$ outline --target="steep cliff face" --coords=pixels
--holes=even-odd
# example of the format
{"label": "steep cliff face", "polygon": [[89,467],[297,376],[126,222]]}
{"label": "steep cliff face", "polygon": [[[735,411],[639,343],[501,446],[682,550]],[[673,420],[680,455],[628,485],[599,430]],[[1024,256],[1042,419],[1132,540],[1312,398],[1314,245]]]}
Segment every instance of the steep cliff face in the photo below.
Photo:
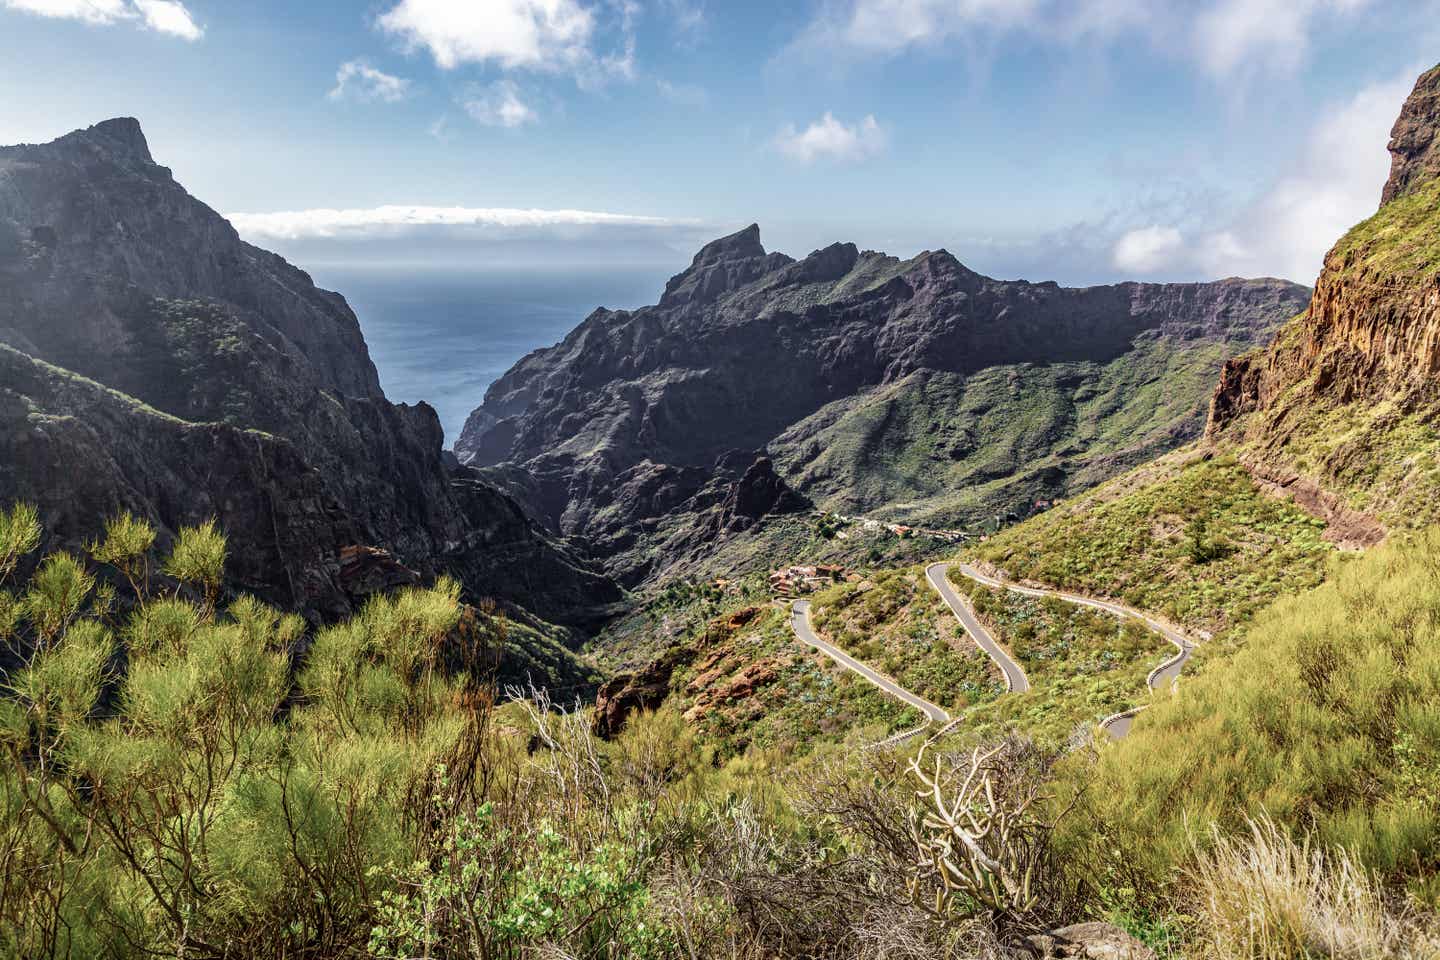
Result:
{"label": "steep cliff face", "polygon": [[1382,206],[1440,175],[1440,65],[1420,77],[1413,92],[1408,98],[1394,127],[1388,149],[1392,155],[1392,168],[1390,176],[1382,192]]}
{"label": "steep cliff face", "polygon": [[1390,147],[1395,159],[1379,213],[1352,229],[1328,254],[1309,308],[1285,327],[1267,349],[1227,362],[1214,396],[1206,433],[1212,440],[1239,445],[1246,463],[1260,478],[1295,490],[1341,522],[1346,538],[1362,545],[1382,538],[1385,527],[1420,525],[1440,518],[1437,420],[1440,413],[1440,245],[1440,67],[1422,76],[1395,126]]}
{"label": "steep cliff face", "polygon": [[[951,470],[960,461],[1001,481],[1026,467],[1000,468],[988,449],[964,449],[963,424],[939,416],[930,426],[890,415],[899,406],[886,402],[878,427],[854,405],[900,384],[949,383],[954,390],[921,401],[944,412],[955,405],[970,382],[1002,368],[1013,372],[1019,386],[1002,388],[989,407],[1000,421],[1018,422],[1037,404],[1057,411],[1025,441],[1043,457],[1066,446],[1096,452],[1071,428],[1086,417],[1112,418],[1105,451],[1166,449],[1199,433],[1205,397],[1223,358],[1259,342],[1305,301],[1304,287],[1272,280],[1176,285],[1125,284],[1085,289],[992,280],[969,270],[943,250],[904,260],[838,243],[799,261],[764,251],[755,225],[702,248],[690,268],[670,281],[658,305],[634,311],[597,311],[554,347],[531,354],[494,384],[455,446],[461,460],[511,476],[529,505],[557,531],[588,537],[626,577],[644,576],[666,553],[645,548],[650,529],[674,530],[687,502],[717,476],[736,483],[753,460],[737,459],[732,451],[771,451],[784,481],[823,505],[860,510],[925,499],[930,516],[983,513],[1015,494],[1009,489],[962,509],[944,500],[952,488],[973,486],[974,478]],[[1179,404],[1152,394],[1145,407],[1166,410],[1163,425],[1140,418],[1121,428],[1118,403],[1103,367],[1133,363],[1137,349],[1147,357],[1184,357],[1205,368],[1203,378],[1182,378]],[[1032,365],[1068,371],[1046,387],[1030,389]],[[898,475],[896,483],[856,495],[872,478]],[[922,447],[940,458],[935,462],[907,462]],[[1123,459],[1095,471],[1106,476],[1125,465]],[[1151,372],[1158,379],[1169,361],[1159,361]]]}
{"label": "steep cliff face", "polygon": [[[272,351],[275,365],[340,394],[361,398],[381,398],[379,383],[354,315],[340,295],[318,290],[306,275],[277,256],[242,242],[228,222],[184,190],[164,167],[154,163],[137,120],[117,118],[41,146],[0,147],[0,217],[27,244],[20,264],[11,257],[0,324],[40,356],[138,396],[188,386],[161,382],[147,335],[157,320],[145,314],[154,302],[213,302],[217,319],[259,342],[241,344],[248,351]],[[197,402],[175,413],[203,420],[215,413]]]}
{"label": "steep cliff face", "polygon": [[0,386],[0,498],[38,500],[60,541],[79,542],[120,508],[148,516],[167,532],[214,514],[231,535],[235,581],[277,602],[327,616],[347,612],[358,598],[342,571],[342,547],[380,547],[420,574],[455,573],[475,596],[493,596],[570,623],[591,621],[620,596],[617,588],[537,530],[513,501],[466,470],[452,471],[442,459],[442,431],[431,407],[389,404],[382,392],[355,316],[340,295],[318,289],[300,269],[241,240],[225,220],[189,194],[152,158],[138,122],[121,118],[70,134],[48,145],[0,147],[0,344],[6,344]]}

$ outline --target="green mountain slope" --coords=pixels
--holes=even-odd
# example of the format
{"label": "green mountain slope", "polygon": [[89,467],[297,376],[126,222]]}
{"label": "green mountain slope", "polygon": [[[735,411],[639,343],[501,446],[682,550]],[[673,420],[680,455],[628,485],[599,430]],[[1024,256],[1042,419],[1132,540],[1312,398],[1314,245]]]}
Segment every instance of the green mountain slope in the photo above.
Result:
{"label": "green mountain slope", "polygon": [[1237,654],[1182,682],[1180,693],[1148,710],[1127,739],[1100,752],[1094,767],[1082,755],[1070,759],[1066,775],[1070,788],[1085,791],[1079,816],[1066,828],[1070,843],[1087,850],[1104,843],[1114,851],[1102,859],[1128,862],[1135,872],[1158,885],[1167,884],[1216,821],[1229,830],[1261,812],[1295,830],[1316,827],[1323,842],[1349,847],[1369,865],[1435,891],[1434,878],[1440,863],[1440,539],[1430,533],[1385,546],[1349,564],[1324,586],[1287,597],[1253,621]]}
{"label": "green mountain slope", "polygon": [[1129,351],[1107,362],[1000,365],[968,377],[954,373],[923,370],[869,392],[836,401],[787,430],[769,445],[789,483],[825,509],[945,526],[972,524],[1008,512],[1028,514],[1035,501],[1071,495],[1199,436],[1209,393],[1225,359],[1246,348],[1250,341],[1239,336],[1197,341],[1162,334],[1138,336]]}

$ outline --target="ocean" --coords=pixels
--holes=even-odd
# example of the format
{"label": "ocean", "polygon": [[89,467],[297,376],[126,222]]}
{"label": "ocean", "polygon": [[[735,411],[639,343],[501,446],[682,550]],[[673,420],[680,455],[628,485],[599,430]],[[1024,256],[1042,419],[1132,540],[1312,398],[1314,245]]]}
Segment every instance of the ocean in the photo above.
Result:
{"label": "ocean", "polygon": [[342,293],[356,312],[387,397],[396,402],[427,401],[437,410],[445,430],[447,447],[453,446],[470,411],[479,406],[489,385],[530,351],[556,343],[597,307],[632,308],[656,302],[672,271],[649,269],[547,272],[516,270],[468,273],[335,268],[311,271],[318,285]]}

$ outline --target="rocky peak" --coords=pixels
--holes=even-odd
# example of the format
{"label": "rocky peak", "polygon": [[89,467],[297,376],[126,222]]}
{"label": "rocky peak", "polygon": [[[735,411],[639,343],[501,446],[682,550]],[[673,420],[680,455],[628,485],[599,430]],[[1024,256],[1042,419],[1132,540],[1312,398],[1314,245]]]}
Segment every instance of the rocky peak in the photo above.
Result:
{"label": "rocky peak", "polygon": [[719,262],[766,256],[766,251],[761,242],[759,225],[754,223],[734,234],[709,242],[697,253],[692,262],[692,266],[712,265]]}
{"label": "rocky peak", "polygon": [[790,279],[796,282],[831,282],[840,280],[854,268],[860,256],[858,249],[853,243],[835,243],[825,248],[814,251],[807,257],[787,269],[794,275]]}
{"label": "rocky peak", "polygon": [[130,160],[150,164],[154,163],[146,138],[138,120],[130,116],[107,120],[71,134],[57,142],[82,142],[87,146],[98,149],[118,160]]}
{"label": "rocky peak", "polygon": [[1392,156],[1391,173],[1382,193],[1382,205],[1411,192],[1420,184],[1440,175],[1440,64],[1419,78],[1392,130],[1388,148]]}
{"label": "rocky peak", "polygon": [[798,512],[810,508],[809,501],[794,492],[776,472],[770,458],[762,455],[756,458],[730,492],[724,504],[723,512],[731,523],[757,520],[767,515]]}
{"label": "rocky peak", "polygon": [[792,259],[782,254],[767,254],[760,240],[760,230],[758,224],[752,224],[741,231],[708,243],[697,253],[690,267],[670,280],[660,301],[662,307],[711,302],[767,273],[793,263]]}

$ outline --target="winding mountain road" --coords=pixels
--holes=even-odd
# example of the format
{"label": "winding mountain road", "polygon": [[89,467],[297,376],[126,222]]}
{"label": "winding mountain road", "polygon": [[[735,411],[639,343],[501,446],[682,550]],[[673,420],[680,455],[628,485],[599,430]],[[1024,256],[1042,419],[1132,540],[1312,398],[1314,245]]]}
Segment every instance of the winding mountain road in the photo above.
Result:
{"label": "winding mountain road", "polygon": [[[1138,610],[1126,606],[1062,591],[1029,587],[991,576],[961,561],[936,562],[925,569],[926,577],[979,648],[998,665],[1009,693],[1024,693],[1032,688],[1025,673],[976,616],[968,601],[948,581],[948,571],[955,566],[966,577],[984,585],[1034,597],[1053,597],[1066,602],[1107,612],[1115,616],[1136,620],[1172,643],[1179,652],[1154,668],[1147,677],[1147,685],[1156,692],[1175,683],[1194,649],[1193,643],[1180,631]],[[791,604],[792,628],[797,638],[893,697],[922,712],[926,718],[924,726],[901,732],[872,746],[890,746],[919,735],[935,724],[944,730],[956,722],[945,709],[909,691],[890,678],[869,667],[817,635],[810,617],[811,602],[797,599]],[[1146,707],[1141,706],[1117,713],[1103,720],[1100,725],[1113,740],[1124,737],[1130,730],[1135,716]]]}
{"label": "winding mountain road", "polygon": [[[927,579],[937,591],[975,643],[995,662],[1002,672],[1008,692],[1027,692],[1030,688],[1030,684],[1023,670],[1008,654],[980,622],[969,605],[954,589],[947,579],[947,570],[955,564],[943,562],[930,565],[925,571]],[[959,564],[965,575],[974,577],[975,573],[967,565]]]}
{"label": "winding mountain road", "polygon": [[792,606],[792,627],[797,637],[803,642],[826,655],[844,667],[856,673],[889,695],[920,711],[926,716],[928,723],[948,724],[951,718],[947,711],[935,704],[907,690],[891,679],[865,665],[830,643],[821,640],[815,632],[810,617],[811,602],[807,600],[795,600]]}
{"label": "winding mountain road", "polygon": [[[1180,631],[1134,608],[1063,591],[1029,587],[988,575],[967,564],[958,562],[943,562],[930,565],[926,571],[927,577],[974,639],[1001,667],[1010,690],[1018,692],[1030,688],[1022,672],[998,646],[987,630],[978,622],[969,606],[948,583],[947,571],[956,566],[963,575],[982,584],[1033,597],[1053,597],[1069,603],[1100,610],[1121,618],[1133,619],[1162,636],[1178,649],[1178,653],[1154,668],[1146,678],[1151,690],[1158,691],[1175,683],[1192,653],[1195,645]],[[1102,721],[1100,725],[1113,738],[1118,739],[1128,734],[1135,716],[1145,707],[1138,707],[1115,714]],[[1013,668],[1023,686],[1016,686],[1007,663]]]}

